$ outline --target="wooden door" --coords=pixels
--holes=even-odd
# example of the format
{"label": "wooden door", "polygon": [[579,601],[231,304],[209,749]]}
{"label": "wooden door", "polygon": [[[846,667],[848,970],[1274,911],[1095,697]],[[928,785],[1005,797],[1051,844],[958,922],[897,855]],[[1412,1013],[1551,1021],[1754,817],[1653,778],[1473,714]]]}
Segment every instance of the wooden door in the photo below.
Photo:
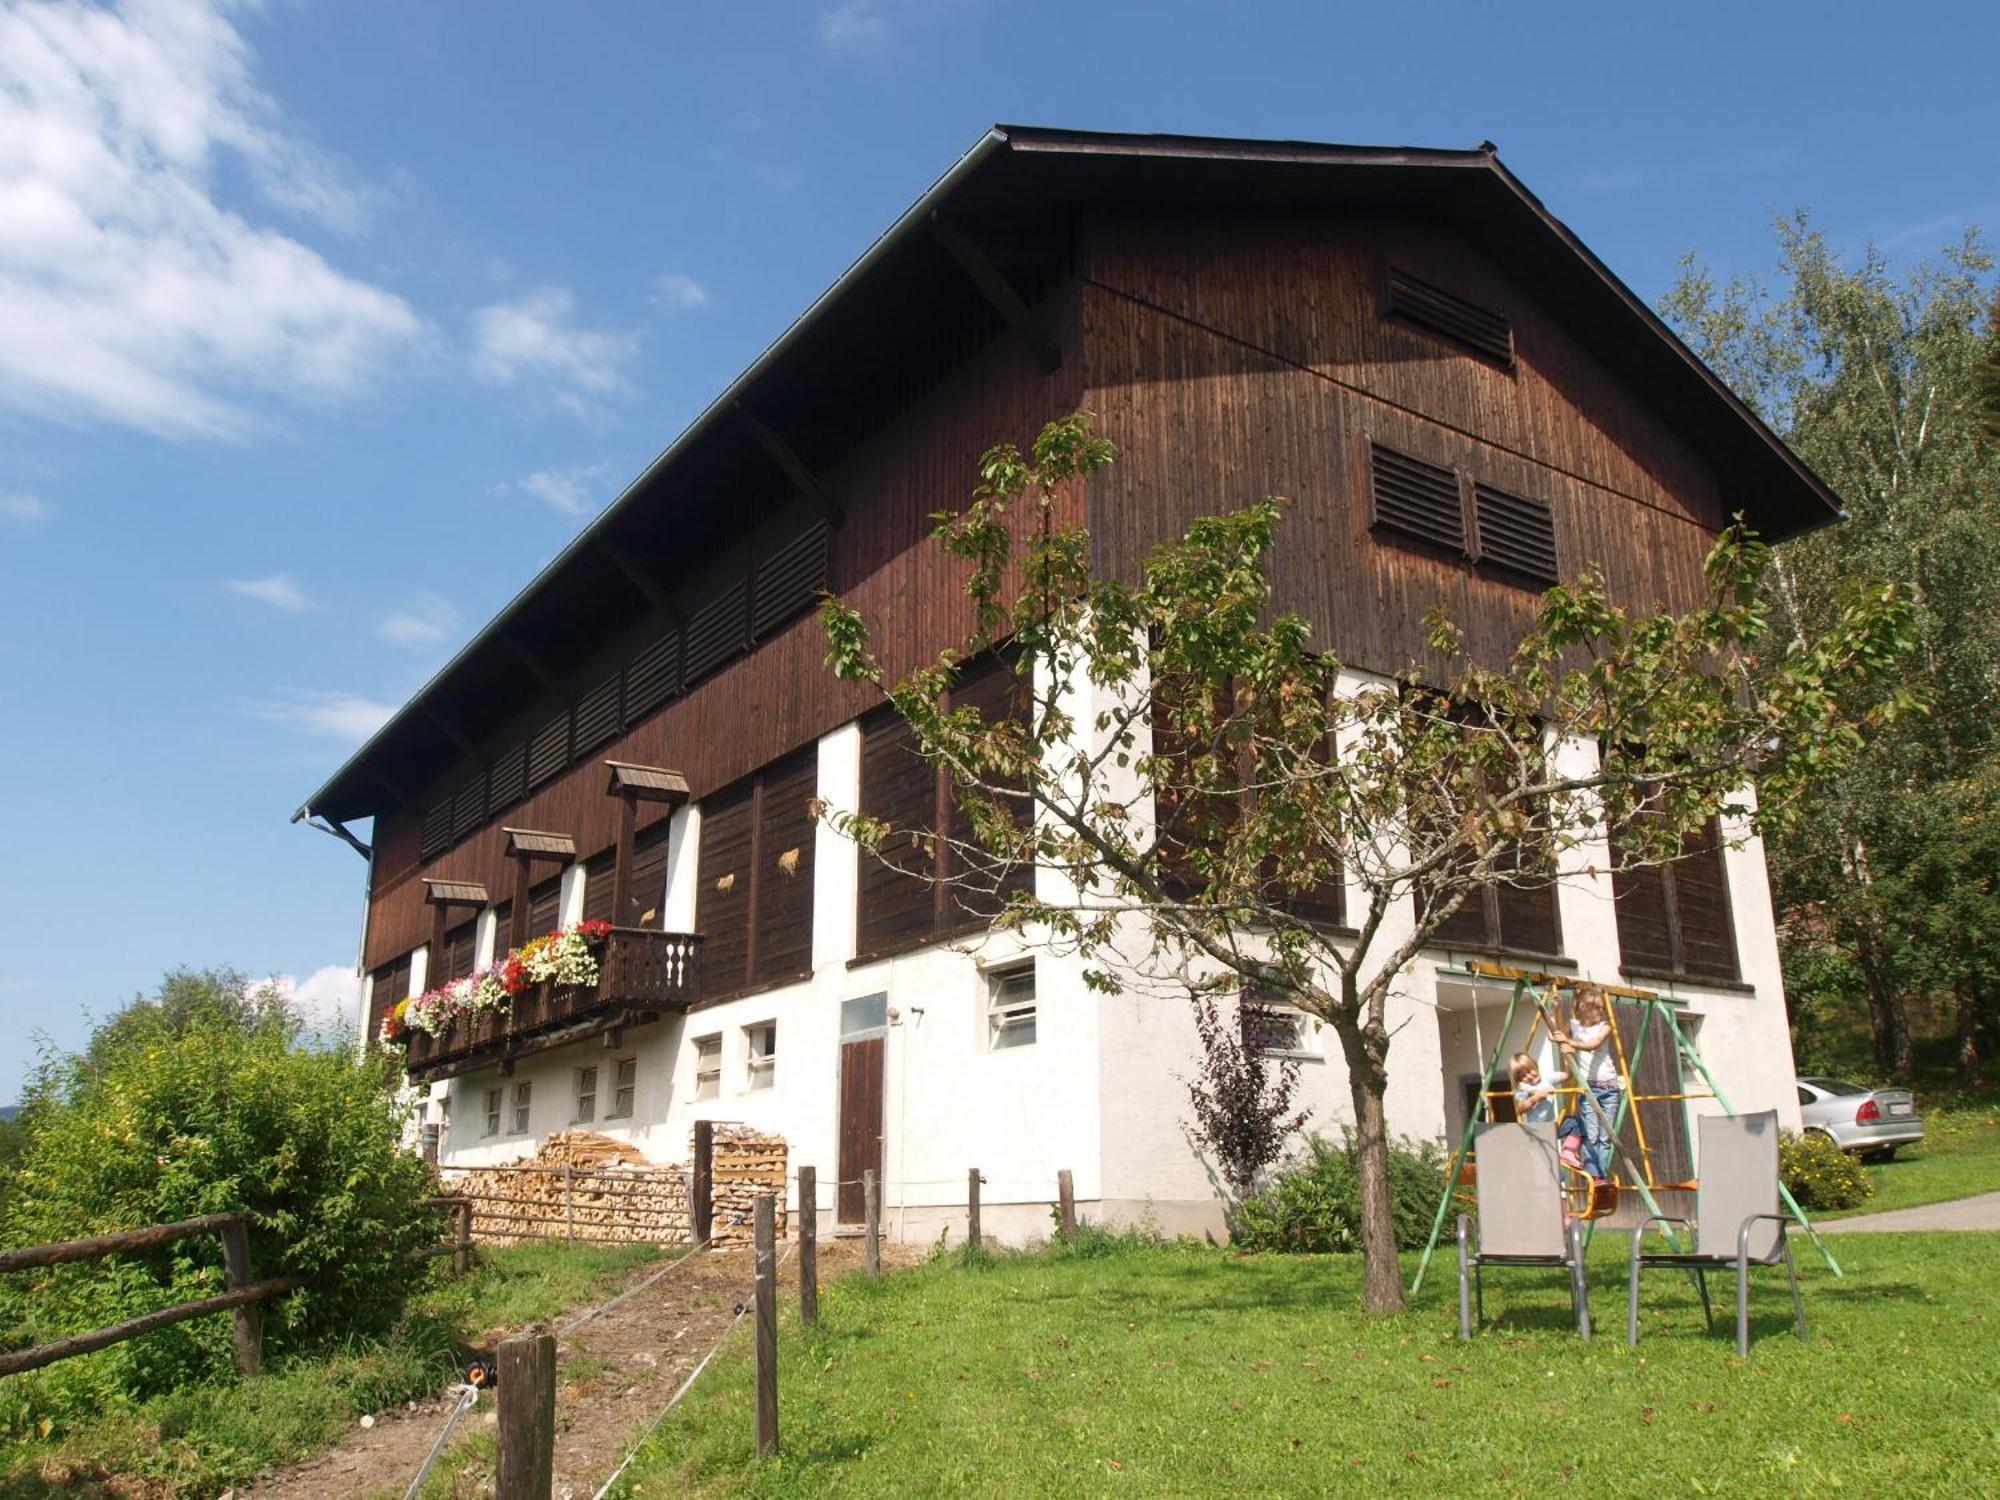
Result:
{"label": "wooden door", "polygon": [[837,1223],[860,1224],[866,1215],[862,1173],[867,1170],[876,1171],[879,1184],[882,1165],[883,1092],[885,1037],[877,1035],[842,1042],[840,1074]]}

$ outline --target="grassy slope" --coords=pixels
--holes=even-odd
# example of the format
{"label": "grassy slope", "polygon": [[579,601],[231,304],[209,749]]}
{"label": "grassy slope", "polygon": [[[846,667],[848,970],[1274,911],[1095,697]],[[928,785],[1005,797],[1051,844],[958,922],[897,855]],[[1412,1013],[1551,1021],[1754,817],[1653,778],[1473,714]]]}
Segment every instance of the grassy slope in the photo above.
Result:
{"label": "grassy slope", "polygon": [[1992,1372],[2000,1302],[2000,1235],[1873,1236],[1838,1247],[1849,1275],[1836,1281],[1807,1252],[1808,1346],[1789,1338],[1784,1283],[1767,1272],[1753,1282],[1753,1358],[1739,1363],[1725,1334],[1705,1336],[1689,1284],[1663,1271],[1648,1276],[1644,1343],[1625,1347],[1616,1235],[1593,1258],[1602,1338],[1586,1348],[1573,1338],[1561,1281],[1539,1270],[1495,1272],[1488,1307],[1500,1323],[1469,1346],[1456,1342],[1453,1270],[1431,1279],[1409,1316],[1373,1322],[1355,1314],[1357,1266],[1351,1258],[1237,1258],[1205,1248],[1156,1248],[1091,1259],[1009,1258],[971,1269],[945,1261],[871,1285],[851,1278],[826,1289],[824,1328],[806,1337],[788,1317],[781,1340],[782,1459],[763,1467],[751,1461],[748,1341],[741,1337],[633,1465],[623,1495],[1078,1494],[1530,1493],[1572,1489],[1593,1494],[1790,1493],[1990,1494],[2000,1413]]}
{"label": "grassy slope", "polygon": [[1856,1212],[1874,1212],[1918,1206],[2000,1189],[2000,1105],[1980,1108],[1924,1109],[1926,1137],[1922,1145],[1901,1150],[1893,1161],[1865,1166],[1875,1185],[1875,1195]]}
{"label": "grassy slope", "polygon": [[338,1441],[360,1414],[436,1393],[455,1374],[460,1350],[484,1333],[542,1319],[601,1295],[636,1266],[660,1254],[651,1247],[596,1247],[536,1242],[482,1252],[472,1275],[457,1281],[435,1269],[431,1285],[413,1301],[404,1323],[388,1338],[320,1359],[288,1361],[249,1380],[197,1386],[158,1397],[45,1440],[17,1439],[0,1448],[0,1493],[10,1496],[129,1494],[103,1482],[105,1475],[138,1476],[152,1482],[144,1493],[210,1495],[259,1471],[305,1457]]}

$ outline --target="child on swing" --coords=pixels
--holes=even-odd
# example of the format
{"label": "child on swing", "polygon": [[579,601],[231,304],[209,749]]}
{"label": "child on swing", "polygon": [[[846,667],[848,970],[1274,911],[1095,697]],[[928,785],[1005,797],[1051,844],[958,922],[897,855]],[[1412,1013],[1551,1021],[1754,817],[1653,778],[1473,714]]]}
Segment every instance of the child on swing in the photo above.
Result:
{"label": "child on swing", "polygon": [[1623,1085],[1619,1074],[1607,1005],[1601,991],[1595,985],[1580,988],[1567,1034],[1552,1032],[1556,1044],[1582,1073],[1588,1097],[1579,1102],[1583,1162],[1594,1180],[1601,1183],[1609,1180],[1612,1144],[1610,1130],[1617,1116]]}

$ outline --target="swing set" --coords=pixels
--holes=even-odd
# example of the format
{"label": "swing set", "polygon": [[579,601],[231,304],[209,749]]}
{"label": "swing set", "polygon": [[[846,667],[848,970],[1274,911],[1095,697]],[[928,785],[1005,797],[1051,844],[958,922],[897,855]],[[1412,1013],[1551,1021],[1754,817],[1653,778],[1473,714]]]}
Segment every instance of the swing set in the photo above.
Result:
{"label": "swing set", "polygon": [[[1679,1104],[1684,1114],[1690,1100],[1714,1100],[1727,1115],[1736,1113],[1677,1020],[1673,1002],[1655,992],[1518,969],[1485,962],[1470,962],[1461,969],[1439,971],[1460,979],[1512,982],[1505,1016],[1490,1056],[1481,1038],[1474,1044],[1485,1061],[1476,1100],[1458,1147],[1448,1164],[1446,1182],[1410,1290],[1413,1296],[1421,1286],[1454,1199],[1462,1192],[1466,1175],[1477,1169],[1472,1146],[1477,1125],[1497,1121],[1495,1102],[1504,1100],[1511,1114],[1515,1096],[1505,1062],[1509,1037],[1524,1005],[1532,1011],[1524,1050],[1532,1054],[1538,1036],[1558,1037],[1561,992],[1590,990],[1602,996],[1621,1088],[1615,1114],[1607,1117],[1603,1106],[1585,1085],[1576,1056],[1563,1050],[1566,1079],[1551,1091],[1565,1104],[1593,1111],[1610,1146],[1613,1176],[1597,1183],[1583,1167],[1563,1161],[1563,1190],[1569,1216],[1583,1224],[1586,1245],[1600,1220],[1616,1211],[1621,1191],[1635,1191],[1653,1217],[1663,1216],[1655,1192],[1689,1192],[1699,1187],[1695,1177],[1676,1173],[1663,1178],[1656,1170],[1655,1150],[1646,1133],[1642,1104]],[[1634,1093],[1639,1066],[1656,1031],[1672,1041],[1680,1065],[1693,1068],[1707,1092]],[[1780,1198],[1837,1277],[1841,1268],[1788,1189],[1779,1183]],[[1620,1001],[1638,1008],[1641,1019],[1637,1039],[1628,1056],[1618,1014]],[[1635,1149],[1627,1148],[1621,1132],[1629,1113]],[[1473,1007],[1475,1033],[1479,1031],[1478,1006]]]}

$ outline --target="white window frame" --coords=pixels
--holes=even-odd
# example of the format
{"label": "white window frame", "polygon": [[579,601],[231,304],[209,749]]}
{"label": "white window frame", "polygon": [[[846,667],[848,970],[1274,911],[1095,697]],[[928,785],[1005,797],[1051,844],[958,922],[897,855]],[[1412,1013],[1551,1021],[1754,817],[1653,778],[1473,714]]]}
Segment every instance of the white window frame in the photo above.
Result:
{"label": "white window frame", "polygon": [[745,1091],[765,1091],[775,1088],[775,1072],[777,1060],[776,1040],[777,1024],[774,1018],[744,1026],[746,1056],[745,1063]]}
{"label": "white window frame", "polygon": [[635,1055],[616,1059],[613,1065],[612,1108],[604,1115],[606,1120],[632,1118],[635,1113],[638,1059]]}
{"label": "white window frame", "polygon": [[[1025,962],[984,971],[982,976],[985,986],[985,1037],[987,1051],[1009,1051],[1036,1044],[1038,1037],[1038,988],[1035,962],[1031,959]],[[1026,981],[1027,996],[1022,999],[1020,987]]]}
{"label": "white window frame", "polygon": [[596,1064],[578,1066],[575,1071],[575,1102],[572,1118],[573,1124],[586,1124],[595,1122],[600,1070]]}
{"label": "white window frame", "polygon": [[[720,1032],[694,1038],[694,1085],[692,1097],[695,1101],[719,1098],[722,1069],[722,1036]],[[705,1066],[705,1059],[712,1046],[712,1060]]]}
{"label": "white window frame", "polygon": [[[1307,1061],[1322,1061],[1324,1055],[1318,1040],[1323,1028],[1317,1017],[1294,1005],[1251,999],[1240,1003],[1253,1005],[1275,1017],[1291,1021],[1294,1045],[1289,1047],[1258,1046],[1257,1053],[1261,1057]],[[1239,1037],[1242,1029],[1239,1015]]]}
{"label": "white window frame", "polygon": [[520,1135],[530,1133],[532,1100],[532,1080],[517,1080],[513,1086],[511,1103],[510,1134]]}
{"label": "white window frame", "polygon": [[482,1138],[497,1137],[501,1132],[500,1128],[503,1121],[506,1102],[506,1091],[504,1086],[494,1086],[485,1091],[485,1121]]}

